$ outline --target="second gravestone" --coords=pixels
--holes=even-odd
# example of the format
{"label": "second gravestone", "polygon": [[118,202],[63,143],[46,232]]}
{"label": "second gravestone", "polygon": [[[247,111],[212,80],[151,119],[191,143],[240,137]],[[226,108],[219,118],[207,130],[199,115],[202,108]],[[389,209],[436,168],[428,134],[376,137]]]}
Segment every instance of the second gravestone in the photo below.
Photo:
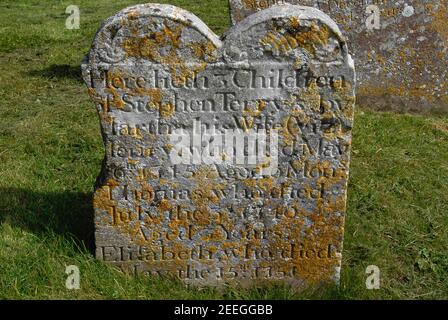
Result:
{"label": "second gravestone", "polygon": [[148,4],[128,8],[107,20],[99,30],[83,68],[83,75],[99,113],[106,154],[94,197],[96,257],[133,273],[177,277],[193,285],[218,285],[226,283],[253,284],[262,281],[284,281],[297,285],[309,285],[338,280],[340,272],[350,155],[355,90],[354,67],[345,42],[336,24],[323,13],[313,8],[285,6],[278,10],[266,10],[235,26],[220,40],[193,14],[169,5]]}
{"label": "second gravestone", "polygon": [[349,47],[357,64],[358,87],[357,99],[360,104],[378,109],[388,109],[404,111],[423,111],[432,109],[448,112],[448,0],[229,0],[233,22],[237,23],[253,13],[275,5],[288,3],[319,8],[335,20],[349,41]]}

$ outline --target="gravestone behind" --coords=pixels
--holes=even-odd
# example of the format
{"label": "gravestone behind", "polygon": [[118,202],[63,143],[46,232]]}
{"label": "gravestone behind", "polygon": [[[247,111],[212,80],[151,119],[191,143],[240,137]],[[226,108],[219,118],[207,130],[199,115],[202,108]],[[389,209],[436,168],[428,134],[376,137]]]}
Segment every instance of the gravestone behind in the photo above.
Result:
{"label": "gravestone behind", "polygon": [[288,3],[316,7],[323,11],[336,21],[349,42],[349,47],[357,64],[358,88],[357,99],[360,104],[379,109],[395,109],[403,111],[424,111],[430,109],[439,109],[448,113],[448,0],[298,0],[230,0],[232,22],[236,23],[253,13],[276,4]]}
{"label": "gravestone behind", "polygon": [[335,23],[323,13],[313,8],[288,6],[259,13],[231,28],[221,40],[212,33],[203,22],[187,11],[168,5],[147,4],[128,8],[107,20],[98,32],[83,68],[83,76],[99,113],[106,154],[94,197],[96,252],[97,258],[134,273],[178,277],[193,285],[219,285],[225,283],[254,284],[261,281],[285,281],[299,286],[338,280],[340,271],[355,92],[354,66],[345,41]]}

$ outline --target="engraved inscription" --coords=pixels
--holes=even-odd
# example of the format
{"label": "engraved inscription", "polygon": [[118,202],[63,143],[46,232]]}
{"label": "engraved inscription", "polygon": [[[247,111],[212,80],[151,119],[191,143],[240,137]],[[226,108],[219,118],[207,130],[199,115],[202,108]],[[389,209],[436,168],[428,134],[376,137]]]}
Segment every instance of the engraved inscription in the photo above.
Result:
{"label": "engraved inscription", "polygon": [[338,280],[340,271],[355,96],[354,66],[345,41],[336,24],[318,10],[285,5],[281,10],[268,9],[255,15],[248,23],[237,25],[228,31],[225,38],[219,40],[195,15],[169,5],[148,4],[127,8],[108,20],[98,33],[83,67],[83,74],[91,96],[98,109],[106,153],[94,196],[96,257],[129,273],[179,278],[192,285],[252,284],[256,281],[284,281],[300,286]]}

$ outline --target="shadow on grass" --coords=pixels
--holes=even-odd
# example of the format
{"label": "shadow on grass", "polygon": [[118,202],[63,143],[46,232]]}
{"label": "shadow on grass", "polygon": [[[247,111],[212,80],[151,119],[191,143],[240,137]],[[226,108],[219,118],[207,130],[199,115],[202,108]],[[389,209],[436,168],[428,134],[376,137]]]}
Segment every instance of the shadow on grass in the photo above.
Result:
{"label": "shadow on grass", "polygon": [[44,69],[36,70],[32,70],[27,73],[28,75],[52,80],[53,79],[69,79],[76,80],[81,83],[83,83],[81,68],[78,64],[77,66],[73,66],[65,64],[58,65],[54,64]]}
{"label": "shadow on grass", "polygon": [[53,232],[68,238],[74,239],[77,244],[88,249],[92,254],[94,251],[94,231],[92,199],[92,194],[71,192],[51,193],[38,193],[28,190],[16,188],[0,188],[0,223],[6,222],[14,226],[39,234],[47,232]]}
{"label": "shadow on grass", "polygon": [[[74,240],[81,248],[85,247],[92,255],[94,250],[94,232],[92,198],[92,193],[70,192],[47,192],[43,193],[17,188],[0,188],[0,223],[7,223],[13,226],[18,227],[38,235],[43,235],[49,232],[57,234],[67,239]],[[345,299],[350,293],[342,290],[332,283],[302,290],[298,290],[286,284],[274,283],[272,284],[264,284],[251,288],[229,287],[223,288],[217,292],[210,288],[210,297],[222,299],[241,300],[304,299]],[[168,285],[179,288],[180,294],[187,293],[183,284],[178,280],[163,282],[156,280],[151,285],[159,286]],[[209,298],[206,293],[199,296]],[[186,297],[181,295],[182,300]]]}

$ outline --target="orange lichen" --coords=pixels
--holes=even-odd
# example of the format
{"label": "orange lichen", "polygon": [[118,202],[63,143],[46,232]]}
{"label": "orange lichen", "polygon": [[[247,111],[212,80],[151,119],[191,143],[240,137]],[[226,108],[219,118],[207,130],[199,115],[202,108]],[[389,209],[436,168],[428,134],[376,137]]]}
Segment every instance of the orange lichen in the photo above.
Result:
{"label": "orange lichen", "polygon": [[135,20],[139,17],[139,13],[136,11],[132,11],[128,13],[127,18],[129,20]]}
{"label": "orange lichen", "polygon": [[433,20],[431,24],[432,29],[436,31],[439,35],[442,40],[442,42],[445,47],[448,47],[448,30],[447,26],[448,14],[448,0],[440,0],[438,6],[438,10],[436,11],[432,14]]}
{"label": "orange lichen", "polygon": [[200,41],[202,42],[197,42],[188,44],[188,47],[190,47],[192,51],[193,55],[196,59],[203,60],[205,61],[212,58],[216,49],[215,45],[212,43],[208,41]]}
{"label": "orange lichen", "polygon": [[166,199],[162,199],[158,204],[157,206],[158,210],[162,212],[171,210],[173,207],[170,202]]}
{"label": "orange lichen", "polygon": [[[315,55],[317,47],[328,45],[328,40],[330,36],[330,29],[325,25],[319,25],[315,22],[313,20],[309,26],[303,25],[301,23],[297,18],[289,18],[289,29],[286,31],[280,29],[273,31],[269,31],[260,41],[261,44],[269,46],[276,52],[284,55],[288,55],[298,47],[303,48],[309,52],[309,53]],[[295,64],[298,64],[297,60]]]}
{"label": "orange lichen", "polygon": [[116,205],[116,201],[114,199],[113,201],[112,192],[113,188],[114,188],[120,185],[119,184],[116,180],[110,179],[109,179],[104,186],[103,186],[95,191],[95,194],[93,200],[93,207],[97,209],[104,210],[109,210],[109,208]]}
{"label": "orange lichen", "polygon": [[258,0],[243,0],[242,3],[246,8],[254,9],[254,10],[258,8],[257,1]]}
{"label": "orange lichen", "polygon": [[105,89],[106,92],[112,95],[113,99],[110,101],[109,102],[112,107],[119,109],[124,109],[125,103],[123,99],[122,100],[122,96],[119,91],[114,87],[112,86]]}
{"label": "orange lichen", "polygon": [[[253,117],[259,117],[262,113],[263,111],[266,107],[266,101],[261,99],[257,101],[255,106],[253,109],[248,106],[243,111],[243,115]],[[247,126],[250,127],[252,126]]]}
{"label": "orange lichen", "polygon": [[[187,80],[195,77],[197,73],[205,69],[207,64],[206,61],[213,58],[216,48],[212,42],[206,42],[202,41],[185,44],[182,40],[182,34],[183,26],[179,24],[172,26],[166,21],[162,30],[152,32],[151,34],[143,37],[130,37],[125,40],[123,47],[127,57],[146,58],[166,66],[170,71],[173,81],[178,85],[184,84]],[[197,62],[191,61],[191,64],[187,64],[183,57],[179,54],[179,50],[185,46],[191,48],[193,56],[196,56]],[[164,49],[168,49],[169,52],[166,54]]]}

